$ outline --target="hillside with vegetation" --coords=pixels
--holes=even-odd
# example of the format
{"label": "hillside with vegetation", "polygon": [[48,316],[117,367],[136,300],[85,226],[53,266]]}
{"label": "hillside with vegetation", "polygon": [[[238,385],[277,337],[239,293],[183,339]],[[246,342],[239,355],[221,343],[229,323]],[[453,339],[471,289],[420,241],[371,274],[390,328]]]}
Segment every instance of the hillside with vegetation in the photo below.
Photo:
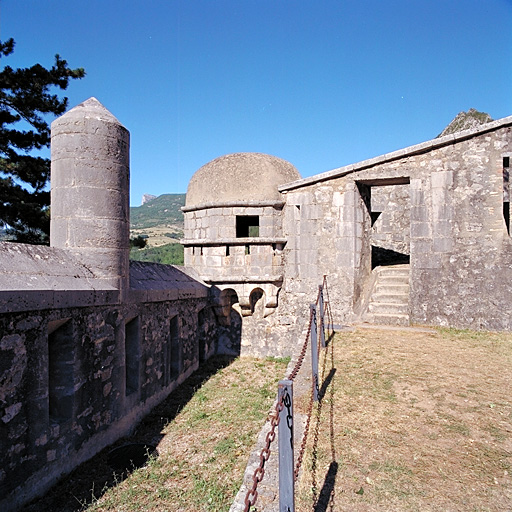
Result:
{"label": "hillside with vegetation", "polygon": [[437,137],[441,137],[469,129],[474,129],[493,120],[490,115],[484,112],[480,112],[475,109],[471,108],[466,112],[460,112]]}
{"label": "hillside with vegetation", "polygon": [[164,194],[150,200],[138,207],[130,207],[130,237],[134,239],[141,236],[146,242],[146,247],[142,248],[133,247],[130,253],[130,259],[141,261],[149,261],[168,264],[183,264],[183,248],[178,241],[183,237],[184,219],[181,208],[185,203],[185,194]]}

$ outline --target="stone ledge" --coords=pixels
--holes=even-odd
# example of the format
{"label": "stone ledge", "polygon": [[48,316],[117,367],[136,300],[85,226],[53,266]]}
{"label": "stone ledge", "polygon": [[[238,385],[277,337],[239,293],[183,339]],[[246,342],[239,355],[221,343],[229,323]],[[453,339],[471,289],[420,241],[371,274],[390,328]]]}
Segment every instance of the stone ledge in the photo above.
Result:
{"label": "stone ledge", "polygon": [[19,312],[31,310],[60,309],[71,307],[81,307],[120,304],[120,295],[118,290],[22,290],[20,291],[0,291],[0,313],[6,313]]}
{"label": "stone ledge", "polygon": [[220,277],[218,276],[214,277],[202,276],[201,279],[206,282],[209,283],[225,284],[232,283],[245,283],[249,284],[252,283],[279,283],[283,281],[283,275],[271,275],[269,276],[234,276]]}
{"label": "stone ledge", "polygon": [[267,200],[269,201],[238,201],[216,202],[210,202],[198,204],[199,205],[185,206],[181,207],[181,210],[185,213],[205,209],[218,208],[241,207],[245,208],[248,207],[272,207],[280,209],[284,207],[285,203],[284,201]]}
{"label": "stone ledge", "polygon": [[214,240],[208,239],[184,239],[180,240],[180,243],[185,246],[224,246],[228,245],[232,246],[237,245],[257,245],[284,244],[288,243],[286,238],[274,238],[252,237],[245,237],[243,238],[219,238]]}

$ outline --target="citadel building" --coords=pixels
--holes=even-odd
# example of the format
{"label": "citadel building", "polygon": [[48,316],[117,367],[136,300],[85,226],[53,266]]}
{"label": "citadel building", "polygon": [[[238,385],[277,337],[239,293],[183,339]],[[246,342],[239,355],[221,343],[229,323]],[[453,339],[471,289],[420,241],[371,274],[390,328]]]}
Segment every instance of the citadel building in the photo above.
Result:
{"label": "citadel building", "polygon": [[94,97],[73,109],[52,123],[52,216],[51,247],[0,243],[0,509],[13,510],[51,486],[63,475],[133,429],[137,422],[213,353],[292,356],[321,281],[327,275],[327,296],[335,325],[359,321],[400,324],[440,325],[495,330],[512,330],[510,303],[512,272],[509,177],[512,148],[512,116],[359,163],[302,179],[293,165],[273,156],[251,153],[225,155],[205,165],[191,178],[185,209],[185,267],[178,267],[129,261],[129,133]]}

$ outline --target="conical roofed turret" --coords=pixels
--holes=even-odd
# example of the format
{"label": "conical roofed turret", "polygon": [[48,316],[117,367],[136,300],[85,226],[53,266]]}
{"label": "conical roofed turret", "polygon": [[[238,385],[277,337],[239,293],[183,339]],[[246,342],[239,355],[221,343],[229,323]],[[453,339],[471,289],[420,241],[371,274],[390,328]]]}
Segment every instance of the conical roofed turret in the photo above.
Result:
{"label": "conical roofed turret", "polygon": [[128,275],[129,228],[129,131],[95,98],[90,98],[72,109],[52,123],[51,151],[52,155],[51,180],[51,246],[79,250],[85,262],[89,262],[96,275],[103,278],[112,278],[117,286],[123,287],[119,280],[127,283]]}

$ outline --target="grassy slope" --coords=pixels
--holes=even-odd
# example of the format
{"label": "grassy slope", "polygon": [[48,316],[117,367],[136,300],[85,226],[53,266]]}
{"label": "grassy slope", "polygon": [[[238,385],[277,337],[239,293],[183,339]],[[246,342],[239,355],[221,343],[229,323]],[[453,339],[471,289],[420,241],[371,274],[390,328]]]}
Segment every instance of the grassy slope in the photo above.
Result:
{"label": "grassy slope", "polygon": [[133,249],[130,253],[130,259],[134,260],[179,265],[183,265],[183,247],[178,242],[183,232],[183,213],[180,208],[185,204],[185,194],[164,194],[139,207],[130,207],[130,216],[132,235],[146,235],[151,245],[155,231],[162,231],[170,242],[156,247],[149,247],[142,249]]}
{"label": "grassy slope", "polygon": [[139,207],[130,207],[130,221],[132,229],[144,229],[161,225],[169,225],[178,226],[183,230],[183,213],[180,208],[185,205],[185,194],[164,194]]}

